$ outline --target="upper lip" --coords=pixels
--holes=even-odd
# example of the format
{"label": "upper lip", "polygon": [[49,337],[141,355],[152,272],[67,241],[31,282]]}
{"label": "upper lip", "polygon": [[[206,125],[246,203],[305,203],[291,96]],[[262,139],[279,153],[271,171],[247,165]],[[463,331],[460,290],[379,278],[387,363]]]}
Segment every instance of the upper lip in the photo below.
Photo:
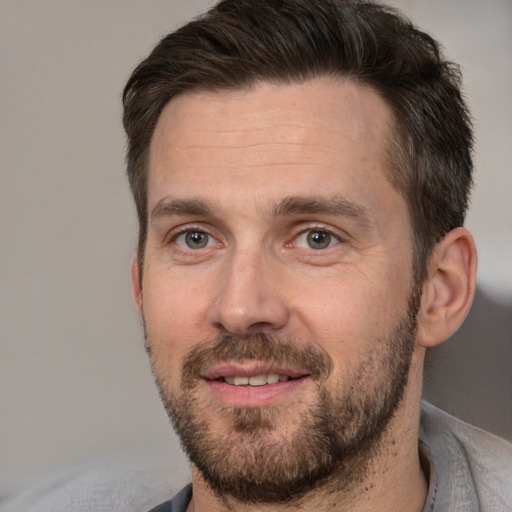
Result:
{"label": "upper lip", "polygon": [[248,361],[244,363],[228,362],[213,365],[200,375],[207,380],[215,380],[220,378],[241,376],[244,377],[251,377],[259,375],[263,375],[274,374],[287,376],[291,378],[307,377],[308,373],[297,369],[288,368],[283,366],[270,363],[266,363],[255,361]]}

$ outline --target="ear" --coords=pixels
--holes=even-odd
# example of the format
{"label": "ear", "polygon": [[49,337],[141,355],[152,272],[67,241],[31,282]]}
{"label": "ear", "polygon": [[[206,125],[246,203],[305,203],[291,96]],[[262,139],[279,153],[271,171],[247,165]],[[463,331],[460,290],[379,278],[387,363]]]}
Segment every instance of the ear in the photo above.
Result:
{"label": "ear", "polygon": [[427,278],[423,286],[423,294],[418,319],[418,327],[417,340],[418,344],[424,347],[432,347],[440,343],[452,335],[460,326],[468,313],[472,303],[475,288],[477,260],[475,243],[470,233],[467,229],[461,227],[450,231],[436,247],[428,262],[427,269]]}
{"label": "ear", "polygon": [[142,318],[142,314],[143,308],[142,309],[143,300],[141,276],[138,259],[136,253],[131,260],[131,273],[132,291],[132,295],[135,305],[135,306],[140,318]]}

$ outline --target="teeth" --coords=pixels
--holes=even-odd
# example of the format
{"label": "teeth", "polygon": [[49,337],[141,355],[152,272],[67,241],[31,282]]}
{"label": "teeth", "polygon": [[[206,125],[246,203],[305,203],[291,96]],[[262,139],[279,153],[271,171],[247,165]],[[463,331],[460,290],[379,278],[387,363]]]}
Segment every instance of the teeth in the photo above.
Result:
{"label": "teeth", "polygon": [[[280,381],[280,376],[276,374],[269,374],[267,377],[267,382],[268,384],[272,384],[276,383]],[[284,378],[285,376],[281,376]],[[286,377],[286,381],[288,378]]]}
{"label": "teeth", "polygon": [[261,386],[266,384],[267,380],[266,375],[257,375],[259,376],[254,376],[250,377],[248,381],[249,385],[254,386]]}
{"label": "teeth", "polygon": [[289,377],[285,375],[271,374],[263,374],[250,377],[237,376],[233,377],[225,377],[224,379],[226,383],[237,386],[243,385],[258,386],[262,386],[268,384],[274,384],[278,382],[283,382],[289,380]]}

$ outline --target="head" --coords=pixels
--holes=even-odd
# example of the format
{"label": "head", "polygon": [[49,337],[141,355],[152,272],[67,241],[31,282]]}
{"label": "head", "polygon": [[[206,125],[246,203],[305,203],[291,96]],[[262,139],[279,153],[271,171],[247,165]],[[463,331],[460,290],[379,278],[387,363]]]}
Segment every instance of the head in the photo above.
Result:
{"label": "head", "polygon": [[[286,0],[250,1],[224,0],[204,16],[163,39],[148,58],[135,71],[125,88],[125,126],[128,136],[128,172],[140,219],[139,254],[132,268],[135,300],[145,326],[147,346],[162,399],[191,459],[212,490],[246,502],[288,502],[330,482],[344,488],[361,481],[385,441],[395,446],[401,435],[390,427],[402,405],[419,399],[421,353],[417,342],[438,341],[467,311],[471,286],[465,285],[464,275],[475,265],[467,235],[456,229],[463,221],[471,179],[471,134],[455,67],[442,60],[436,43],[392,10],[366,2]],[[432,325],[450,325],[437,331]]]}
{"label": "head", "polygon": [[348,0],[329,0],[318,2],[303,0],[270,0],[258,2],[247,0],[224,0],[202,16],[161,40],[149,57],[138,66],[127,83],[124,93],[124,124],[128,137],[127,172],[137,208],[139,223],[138,257],[141,263],[144,256],[147,225],[147,183],[149,146],[156,124],[165,105],[175,97],[186,92],[244,89],[259,81],[287,84],[322,76],[339,77],[372,87],[392,110],[393,128],[389,142],[388,179],[407,201],[414,241],[414,263],[416,278],[420,281],[425,277],[426,263],[434,246],[452,229],[463,225],[472,181],[472,134],[469,115],[461,94],[459,67],[443,59],[438,43],[393,9],[378,4]]}

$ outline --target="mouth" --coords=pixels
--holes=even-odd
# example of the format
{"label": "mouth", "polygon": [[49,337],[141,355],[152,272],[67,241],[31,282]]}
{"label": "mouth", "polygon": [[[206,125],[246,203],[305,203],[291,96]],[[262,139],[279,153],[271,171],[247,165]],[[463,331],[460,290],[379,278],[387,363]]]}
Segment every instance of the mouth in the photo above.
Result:
{"label": "mouth", "polygon": [[270,374],[263,374],[251,376],[250,377],[244,376],[220,377],[228,384],[236,386],[251,386],[256,387],[268,385],[275,384],[279,382],[285,382],[291,379],[288,375],[281,375],[272,373]]}
{"label": "mouth", "polygon": [[229,362],[218,364],[210,368],[200,376],[206,380],[224,382],[230,385],[239,386],[253,386],[255,387],[275,384],[279,382],[285,382],[309,376],[309,374],[298,369],[288,368],[270,364],[265,364],[255,361],[244,361],[240,362]]}
{"label": "mouth", "polygon": [[246,407],[257,407],[269,405],[284,399],[305,382],[309,380],[309,374],[293,369],[289,369],[266,365],[255,362],[248,362],[244,363],[229,363],[218,365],[210,369],[201,377],[215,397],[224,404]]}

